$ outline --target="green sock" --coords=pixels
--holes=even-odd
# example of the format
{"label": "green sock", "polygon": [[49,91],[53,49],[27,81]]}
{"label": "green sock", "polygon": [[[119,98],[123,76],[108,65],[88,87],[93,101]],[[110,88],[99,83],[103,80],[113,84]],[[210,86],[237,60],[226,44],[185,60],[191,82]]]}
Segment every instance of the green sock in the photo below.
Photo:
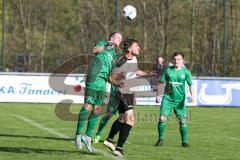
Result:
{"label": "green sock", "polygon": [[106,115],[104,115],[101,120],[99,126],[98,130],[96,135],[99,136],[101,136],[105,127],[109,120],[108,116],[107,118]]}
{"label": "green sock", "polygon": [[88,121],[88,127],[87,125],[86,135],[90,137],[92,137],[92,133],[94,128],[95,127],[98,120],[98,114],[96,114],[92,111]]}
{"label": "green sock", "polygon": [[88,110],[84,107],[83,106],[79,114],[77,127],[76,131],[76,135],[80,135],[83,129],[84,124],[87,118],[88,112]]}
{"label": "green sock", "polygon": [[179,127],[181,135],[182,143],[187,143],[187,124],[185,123],[179,123]]}
{"label": "green sock", "polygon": [[159,121],[158,124],[158,128],[159,140],[163,140],[165,127],[166,126],[166,122],[164,121]]}

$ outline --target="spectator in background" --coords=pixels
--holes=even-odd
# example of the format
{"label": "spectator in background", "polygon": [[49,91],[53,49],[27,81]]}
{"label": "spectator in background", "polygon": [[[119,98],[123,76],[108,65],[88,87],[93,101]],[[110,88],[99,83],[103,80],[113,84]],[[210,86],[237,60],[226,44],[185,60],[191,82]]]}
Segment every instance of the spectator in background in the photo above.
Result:
{"label": "spectator in background", "polygon": [[160,55],[157,59],[156,64],[154,67],[155,72],[156,71],[159,76],[161,76],[161,75],[163,71],[165,66],[163,57],[161,56]]}
{"label": "spectator in background", "polygon": [[158,86],[159,82],[159,78],[160,78],[165,67],[165,65],[164,60],[162,56],[158,56],[156,60],[156,64],[155,64],[153,69],[157,74],[156,76],[148,77],[150,78],[149,82],[150,80],[151,88],[154,90],[152,91],[157,91]]}

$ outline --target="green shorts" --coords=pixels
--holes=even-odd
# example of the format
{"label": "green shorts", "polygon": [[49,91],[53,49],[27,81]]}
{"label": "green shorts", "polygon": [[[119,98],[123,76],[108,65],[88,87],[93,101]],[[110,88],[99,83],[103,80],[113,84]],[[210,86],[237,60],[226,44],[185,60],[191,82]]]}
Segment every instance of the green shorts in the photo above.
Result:
{"label": "green shorts", "polygon": [[112,114],[116,114],[118,110],[118,105],[119,107],[120,101],[118,97],[117,98],[117,93],[115,88],[114,87],[113,85],[111,88],[111,89],[109,101],[107,107],[107,112],[110,112]]}
{"label": "green shorts", "polygon": [[86,83],[86,86],[84,96],[84,103],[87,103],[93,105],[101,106],[103,105],[103,101],[105,97],[106,91],[106,82],[104,78],[98,78],[94,81]]}
{"label": "green shorts", "polygon": [[174,113],[179,120],[185,120],[186,118],[187,110],[185,102],[185,100],[183,100],[180,102],[174,102],[167,99],[163,97],[160,108],[160,116],[165,115],[163,116],[169,117],[173,109],[174,111]]}

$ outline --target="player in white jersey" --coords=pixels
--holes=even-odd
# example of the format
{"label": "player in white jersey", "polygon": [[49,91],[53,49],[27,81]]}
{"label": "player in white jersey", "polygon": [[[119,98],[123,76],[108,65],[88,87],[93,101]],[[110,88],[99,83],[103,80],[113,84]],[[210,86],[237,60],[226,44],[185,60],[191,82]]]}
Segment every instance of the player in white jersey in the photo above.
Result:
{"label": "player in white jersey", "polygon": [[[128,39],[123,42],[123,51],[124,55],[120,58],[117,61],[114,68],[112,70],[112,75],[120,75],[122,74],[125,78],[121,80],[114,84],[117,86],[117,91],[116,98],[118,101],[119,118],[114,122],[111,128],[108,138],[104,141],[104,145],[105,145],[112,150],[113,150],[113,154],[117,156],[122,157],[124,156],[123,150],[123,146],[128,136],[131,129],[134,125],[134,114],[133,109],[135,104],[135,100],[134,93],[129,89],[137,82],[133,80],[129,80],[135,78],[139,76],[150,76],[155,74],[153,73],[146,73],[138,69],[137,58],[134,56],[139,55],[140,46],[139,48],[138,41],[133,39]],[[114,136],[119,132],[117,131],[120,131],[117,145],[116,149],[113,144],[113,140]]]}

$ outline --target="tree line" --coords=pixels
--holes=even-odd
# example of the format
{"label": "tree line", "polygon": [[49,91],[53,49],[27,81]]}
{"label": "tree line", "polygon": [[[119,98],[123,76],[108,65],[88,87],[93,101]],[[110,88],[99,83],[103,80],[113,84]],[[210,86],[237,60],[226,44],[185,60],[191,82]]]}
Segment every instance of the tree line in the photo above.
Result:
{"label": "tree line", "polygon": [[[163,56],[166,61],[170,61],[172,54],[176,51],[181,51],[185,53],[185,58],[186,64],[192,71],[194,76],[223,76],[224,69],[228,70],[225,76],[236,77],[240,76],[240,66],[238,65],[240,61],[239,46],[240,39],[239,34],[240,27],[238,22],[240,15],[238,11],[240,7],[240,1],[236,0],[227,0],[226,4],[224,0],[186,0],[182,1],[172,0],[92,0],[22,0],[7,0],[5,10],[5,32],[4,65],[14,69],[16,55],[20,53],[27,55],[28,59],[28,67],[30,72],[50,72],[70,58],[80,55],[86,55],[84,60],[82,61],[83,65],[87,65],[93,56],[89,56],[95,43],[100,40],[105,40],[110,33],[119,29],[123,34],[123,38],[134,38],[140,41],[141,48],[141,52],[138,59],[144,70],[150,70],[150,65],[155,63],[157,56]],[[137,9],[137,17],[131,22],[122,16],[122,7],[128,4],[134,5]],[[227,55],[224,54],[224,46],[227,42]],[[226,16],[224,22],[224,7],[226,7]],[[224,30],[227,35],[224,39]]]}

